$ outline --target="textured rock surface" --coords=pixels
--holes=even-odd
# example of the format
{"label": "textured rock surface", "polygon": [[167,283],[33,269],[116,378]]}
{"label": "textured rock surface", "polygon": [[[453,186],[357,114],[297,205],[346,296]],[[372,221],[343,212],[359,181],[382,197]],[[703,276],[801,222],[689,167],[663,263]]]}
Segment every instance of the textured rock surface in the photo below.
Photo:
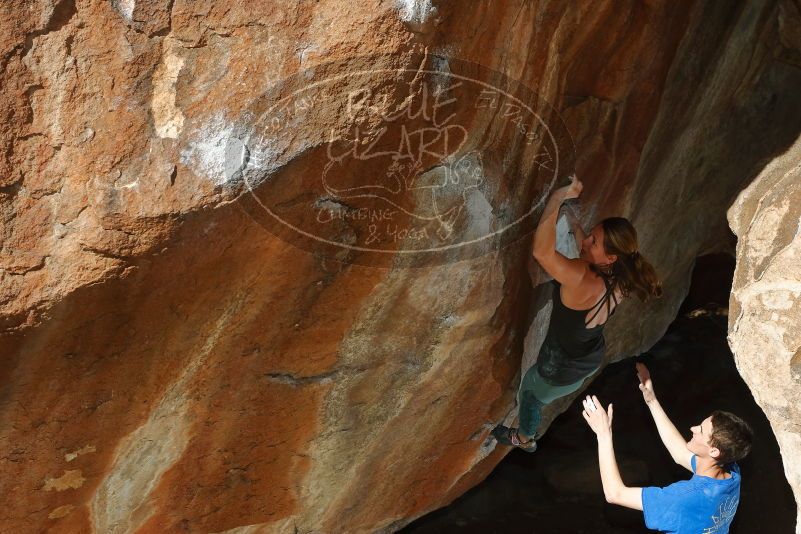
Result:
{"label": "textured rock surface", "polygon": [[[289,245],[253,222],[226,158],[245,114],[267,89],[302,68],[374,53],[391,54],[397,66],[411,67],[415,52],[430,51],[479,63],[526,83],[560,110],[575,139],[578,171],[587,181],[588,218],[624,211],[633,215],[647,252],[668,281],[668,297],[657,306],[626,305],[609,333],[614,355],[626,355],[658,339],[684,294],[693,258],[723,234],[723,210],[765,162],[795,139],[800,85],[796,4],[733,9],[688,1],[574,6],[521,2],[340,2],[252,2],[245,6],[188,0],[16,1],[0,6],[0,65],[2,69],[0,319],[3,363],[0,530],[71,532],[282,532],[391,530],[457,496],[487,474],[504,452],[482,448],[488,427],[511,411],[526,331],[541,302],[529,287],[542,278],[527,255],[527,240],[473,260],[417,269],[382,269],[343,264]],[[334,114],[296,127],[278,159],[284,176],[301,177],[316,165],[309,148],[324,141],[323,130],[346,120]],[[536,328],[525,345],[536,345]]]}
{"label": "textured rock surface", "polygon": [[[747,189],[742,192],[728,212],[729,221],[738,238],[737,251],[737,266],[730,303],[729,342],[735,355],[738,369],[769,419],[782,451],[786,476],[792,487],[797,501],[801,500],[801,413],[801,321],[801,137],[792,148],[769,164]],[[800,520],[796,529],[801,532]]]}

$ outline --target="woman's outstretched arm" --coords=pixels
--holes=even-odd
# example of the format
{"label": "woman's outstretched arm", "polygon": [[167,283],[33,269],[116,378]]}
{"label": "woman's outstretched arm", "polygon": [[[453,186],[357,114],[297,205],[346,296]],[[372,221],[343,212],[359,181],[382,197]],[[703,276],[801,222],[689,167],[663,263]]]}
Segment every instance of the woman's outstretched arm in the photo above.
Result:
{"label": "woman's outstretched arm", "polygon": [[585,263],[579,260],[568,259],[556,251],[556,224],[560,206],[564,200],[571,198],[577,198],[581,192],[583,185],[574,177],[570,185],[556,190],[549,199],[535,232],[533,242],[533,255],[547,273],[563,285],[576,286],[580,284],[587,270]]}
{"label": "woman's outstretched arm", "polygon": [[564,211],[578,250],[581,250],[583,240],[587,237],[579,219],[580,207],[577,200],[573,203],[564,203],[565,209]]}

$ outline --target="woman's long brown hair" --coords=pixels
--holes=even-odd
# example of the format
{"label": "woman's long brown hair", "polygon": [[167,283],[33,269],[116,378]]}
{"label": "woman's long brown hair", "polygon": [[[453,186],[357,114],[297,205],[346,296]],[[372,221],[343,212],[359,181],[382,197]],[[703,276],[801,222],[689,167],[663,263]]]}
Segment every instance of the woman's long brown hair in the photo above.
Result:
{"label": "woman's long brown hair", "polygon": [[636,230],[627,218],[620,217],[612,217],[600,221],[604,231],[604,250],[609,255],[617,255],[617,260],[611,265],[611,272],[625,297],[633,293],[643,301],[648,301],[651,297],[662,297],[662,285],[653,266],[639,253]]}

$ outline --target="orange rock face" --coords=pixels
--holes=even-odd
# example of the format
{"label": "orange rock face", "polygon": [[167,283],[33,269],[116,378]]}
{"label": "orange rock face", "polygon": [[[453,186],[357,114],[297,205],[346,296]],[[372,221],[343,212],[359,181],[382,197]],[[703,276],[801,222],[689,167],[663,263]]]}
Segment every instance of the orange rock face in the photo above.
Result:
{"label": "orange rock face", "polygon": [[[795,19],[792,3],[759,13],[731,12],[691,2],[557,6],[526,2],[337,1],[228,3],[179,0],[7,1],[0,12],[0,64],[3,68],[0,194],[3,239],[0,260],[0,325],[2,332],[1,530],[19,532],[388,532],[453,499],[486,476],[504,454],[486,439],[490,428],[512,412],[524,347],[535,346],[542,329],[531,321],[543,301],[531,284],[542,279],[528,253],[529,236],[548,190],[574,170],[585,179],[586,223],[611,213],[629,213],[641,230],[642,246],[666,278],[669,296],[658,306],[626,305],[609,331],[613,357],[630,354],[657,340],[681,301],[694,256],[722,234],[725,207],[752,176],[737,165],[760,162],[787,141],[789,125],[763,144],[746,145],[737,123],[715,130],[727,113],[721,100],[737,102],[745,124],[762,111],[788,116],[797,79],[768,60],[768,50],[796,50],[791,29],[777,34],[762,30]],[[436,100],[463,69],[456,105]],[[490,104],[504,90],[528,113]],[[708,141],[712,133],[732,136],[729,145]],[[323,80],[305,99],[289,97]],[[681,251],[667,235],[682,229]],[[735,41],[723,50],[716,40],[728,35]],[[670,210],[689,196],[687,208]]]}

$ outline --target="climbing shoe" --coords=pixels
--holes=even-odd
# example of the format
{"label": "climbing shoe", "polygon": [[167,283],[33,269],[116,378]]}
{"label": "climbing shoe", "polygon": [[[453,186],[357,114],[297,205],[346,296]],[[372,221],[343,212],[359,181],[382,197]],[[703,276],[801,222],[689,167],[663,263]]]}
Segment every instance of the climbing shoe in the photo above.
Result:
{"label": "climbing shoe", "polygon": [[532,438],[527,441],[523,441],[520,437],[518,428],[512,428],[501,425],[497,425],[491,433],[496,439],[498,443],[509,446],[516,447],[527,452],[534,452],[537,448],[537,442]]}

